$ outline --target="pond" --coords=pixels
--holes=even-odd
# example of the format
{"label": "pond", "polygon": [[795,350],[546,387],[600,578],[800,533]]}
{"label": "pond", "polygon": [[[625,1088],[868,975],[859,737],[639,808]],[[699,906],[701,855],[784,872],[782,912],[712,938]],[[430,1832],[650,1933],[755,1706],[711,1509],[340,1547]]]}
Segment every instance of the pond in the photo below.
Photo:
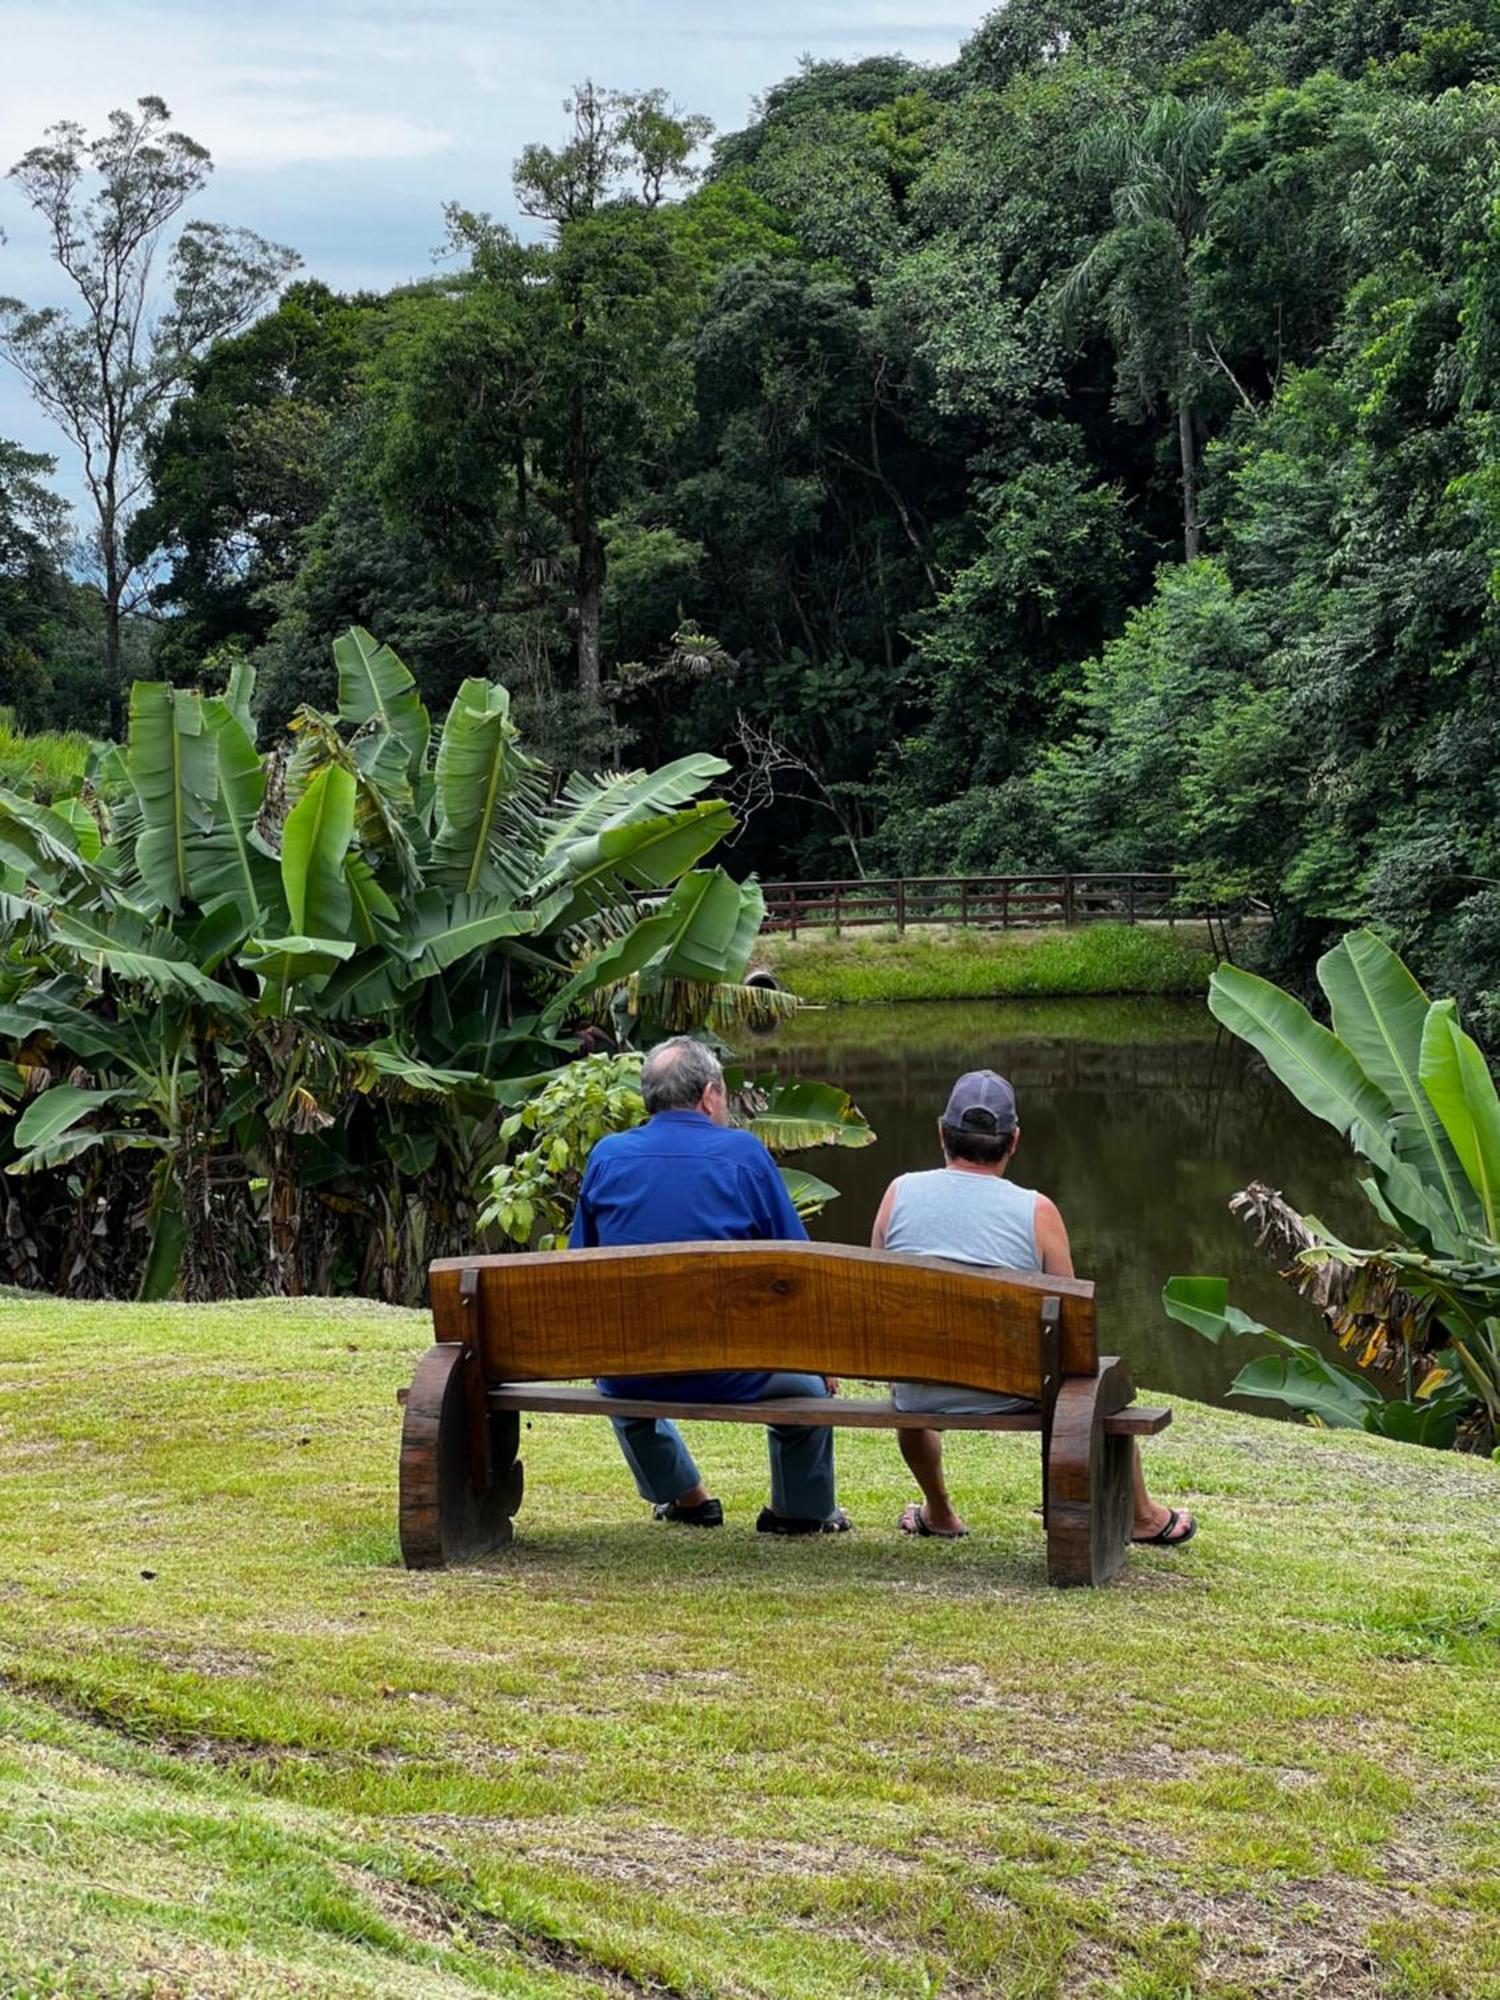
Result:
{"label": "pond", "polygon": [[[1126,1355],[1138,1383],[1159,1392],[1221,1404],[1234,1374],[1265,1345],[1244,1340],[1215,1346],[1166,1318],[1160,1306],[1161,1285],[1174,1273],[1227,1276],[1233,1301],[1265,1323],[1338,1354],[1319,1317],[1283,1283],[1225,1204],[1252,1179],[1266,1180],[1335,1229],[1362,1236],[1366,1214],[1347,1147],[1333,1131],[1309,1117],[1245,1046],[1219,1029],[1201,1001],[1109,1000],[908,1004],[805,1011],[757,1045],[755,1062],[828,1079],[849,1091],[879,1135],[865,1150],[821,1149],[797,1160],[842,1191],[811,1227],[818,1239],[864,1243],[887,1181],[900,1172],[941,1164],[935,1125],[954,1077],[968,1068],[994,1067],[1016,1087],[1022,1134],[1014,1178],[1053,1197],[1069,1228],[1077,1271],[1097,1284],[1101,1349]],[[1289,1414],[1271,1403],[1231,1404],[1264,1415]]]}

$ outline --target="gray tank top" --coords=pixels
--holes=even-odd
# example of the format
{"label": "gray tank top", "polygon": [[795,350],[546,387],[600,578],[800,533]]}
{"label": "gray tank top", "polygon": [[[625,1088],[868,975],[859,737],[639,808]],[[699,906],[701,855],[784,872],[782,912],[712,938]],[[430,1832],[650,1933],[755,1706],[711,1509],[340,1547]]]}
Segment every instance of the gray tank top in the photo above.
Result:
{"label": "gray tank top", "polygon": [[1031,1271],[1041,1270],[1034,1223],[1037,1193],[1002,1178],[938,1169],[904,1175],[898,1181],[885,1243],[889,1250],[937,1256],[965,1262]]}

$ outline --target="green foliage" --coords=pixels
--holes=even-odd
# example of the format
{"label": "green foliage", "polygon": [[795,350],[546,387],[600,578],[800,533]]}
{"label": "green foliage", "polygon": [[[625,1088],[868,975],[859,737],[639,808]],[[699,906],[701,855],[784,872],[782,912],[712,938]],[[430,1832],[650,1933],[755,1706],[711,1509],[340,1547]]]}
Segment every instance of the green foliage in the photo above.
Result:
{"label": "green foliage", "polygon": [[[505,1119],[499,1133],[508,1155],[488,1175],[488,1197],[478,1219],[521,1249],[548,1251],[565,1245],[588,1157],[601,1137],[633,1128],[647,1118],[639,1086],[640,1054],[594,1054],[568,1065]],[[860,1146],[876,1138],[843,1091],[823,1082],[783,1082],[773,1074],[750,1077],[737,1067],[725,1071],[735,1122],[751,1130],[776,1154],[829,1144]],[[800,1213],[808,1218],[837,1196],[837,1190],[809,1173],[783,1169],[789,1192]]]}
{"label": "green foliage", "polygon": [[93,746],[88,736],[76,731],[27,733],[17,728],[13,710],[0,707],[0,787],[50,805],[77,792],[90,762]]}
{"label": "green foliage", "polygon": [[760,891],[698,863],[735,822],[726,806],[697,796],[725,767],[712,756],[562,783],[521,747],[502,687],[466,681],[432,745],[428,714],[401,659],[357,627],[338,642],[340,714],[299,711],[289,743],[262,755],[244,727],[251,679],[237,671],[224,697],[143,682],[133,691],[127,753],[99,760],[94,797],[47,806],[0,790],[0,1063],[9,1079],[5,1160],[29,1191],[10,1197],[10,1254],[20,1278],[111,1292],[136,1282],[153,1295],[179,1284],[190,1296],[317,1285],[415,1293],[429,1256],[472,1243],[479,1180],[518,1080],[552,1069],[572,1052],[569,1030],[614,1005],[616,1031],[644,1039],[747,1005],[742,982],[761,917]]}
{"label": "green foliage", "polygon": [[[498,894],[509,849],[508,726],[554,766],[658,765],[706,749],[733,765],[737,868],[766,875],[1116,865],[1182,869],[1198,893],[1271,909],[1270,966],[1300,980],[1339,929],[1376,920],[1486,1033],[1500,1023],[1500,643],[1500,225],[1500,33],[1480,0],[1014,0],[979,23],[955,64],[924,69],[896,54],[805,65],[765,91],[747,128],[702,151],[707,127],[661,94],[584,85],[516,164],[518,195],[545,233],[526,244],[480,212],[449,209],[452,264],[420,285],[344,299],[312,280],[193,359],[141,445],[152,492],[123,553],[153,568],[157,620],[121,630],[137,678],[212,686],[234,656],[254,663],[265,724],[337,702],[331,644],[354,625],[384,637],[430,712],[469,711],[468,683],[506,686],[508,718],[474,716],[458,763],[490,759],[502,791],[443,855],[443,889]],[[0,447],[0,669],[22,725],[104,729],[121,680],[100,672],[110,626],[97,587],[68,582],[44,462]]]}
{"label": "green foliage", "polygon": [[507,1156],[489,1172],[487,1198],[479,1218],[481,1226],[496,1228],[503,1238],[521,1248],[545,1251],[561,1247],[566,1241],[584,1169],[594,1146],[606,1135],[629,1130],[647,1117],[639,1090],[640,1055],[591,1055],[568,1065],[504,1119],[499,1131]]}
{"label": "green foliage", "polygon": [[1210,1338],[1250,1333],[1272,1341],[1281,1353],[1250,1364],[1237,1378],[1233,1393],[1275,1397],[1328,1424],[1357,1424],[1409,1442],[1489,1450],[1500,1432],[1500,1095],[1478,1045],[1461,1029],[1452,1000],[1430,1001],[1397,955],[1369,930],[1352,932],[1319,962],[1318,978],[1332,1010],[1332,1029],[1316,1021],[1302,1004],[1262,978],[1222,966],[1211,982],[1210,1005],[1219,1021],[1255,1048],[1306,1109],[1342,1133],[1371,1172],[1362,1187],[1388,1240],[1374,1251],[1352,1248],[1263,1189],[1235,1198],[1301,1290],[1316,1298],[1344,1346],[1357,1348],[1360,1366],[1400,1371],[1406,1396],[1388,1403],[1371,1384],[1228,1308],[1222,1279],[1173,1278],[1163,1296],[1167,1312]]}

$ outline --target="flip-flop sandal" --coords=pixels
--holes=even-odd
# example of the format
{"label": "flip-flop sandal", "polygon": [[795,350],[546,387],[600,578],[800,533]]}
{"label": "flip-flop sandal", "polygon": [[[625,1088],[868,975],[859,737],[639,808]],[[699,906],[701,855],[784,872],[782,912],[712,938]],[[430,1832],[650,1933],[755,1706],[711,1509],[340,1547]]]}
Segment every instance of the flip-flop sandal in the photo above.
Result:
{"label": "flip-flop sandal", "polygon": [[926,1521],[923,1507],[920,1502],[912,1502],[904,1509],[898,1524],[901,1532],[918,1537],[951,1540],[963,1539],[968,1536],[969,1531],[966,1527],[955,1531],[938,1531],[931,1528]]}
{"label": "flip-flop sandal", "polygon": [[[1168,1519],[1155,1534],[1147,1536],[1131,1536],[1132,1546],[1157,1546],[1169,1548],[1180,1548],[1190,1541],[1198,1531],[1196,1521],[1184,1510],[1169,1509]],[[1187,1522],[1186,1531],[1179,1534],[1175,1531],[1185,1518]]]}

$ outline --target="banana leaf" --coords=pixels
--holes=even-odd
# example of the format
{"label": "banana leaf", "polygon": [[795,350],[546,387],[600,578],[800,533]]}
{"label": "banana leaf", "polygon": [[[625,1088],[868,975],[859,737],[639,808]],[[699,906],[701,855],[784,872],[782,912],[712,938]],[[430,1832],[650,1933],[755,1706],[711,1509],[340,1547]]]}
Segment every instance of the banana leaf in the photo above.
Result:
{"label": "banana leaf", "polygon": [[543,1022],[555,1023],[582,1000],[648,971],[658,979],[706,983],[741,981],[762,922],[764,903],[757,883],[737,884],[720,869],[692,872],[681,879],[656,911],[639,919],[632,930],[589,960],[547,1005]]}
{"label": "banana leaf", "polygon": [[1228,1389],[1229,1395],[1282,1402],[1326,1428],[1374,1429],[1376,1425],[1367,1420],[1380,1411],[1383,1401],[1369,1382],[1326,1361],[1310,1347],[1266,1331],[1266,1335],[1285,1349],[1284,1353],[1259,1357],[1241,1369]]}
{"label": "banana leaf", "polygon": [[839,1198],[840,1190],[803,1169],[780,1166],[779,1171],[788,1194],[799,1215],[805,1221],[821,1212],[830,1202]]}
{"label": "banana leaf", "polygon": [[729,805],[711,799],[672,812],[611,827],[549,853],[549,885],[565,885],[573,892],[565,922],[632,891],[664,888],[678,879],[733,830],[737,822]]}
{"label": "banana leaf", "polygon": [[77,854],[84,863],[92,863],[98,860],[103,844],[103,838],[98,821],[82,800],[76,797],[55,800],[49,809],[56,818],[66,823],[74,836]]}
{"label": "banana leaf", "polygon": [[141,1130],[80,1128],[76,1127],[44,1145],[39,1145],[7,1166],[5,1172],[18,1176],[49,1170],[65,1165],[100,1146],[107,1146],[119,1150],[168,1150],[169,1142],[162,1136]]}
{"label": "banana leaf", "polygon": [[544,794],[537,764],[521,751],[505,688],[473,678],[463,683],[445,722],[436,758],[436,792],[441,818],[427,874],[429,882],[463,893],[503,895],[514,901],[532,886],[541,831],[540,811]]}
{"label": "banana leaf", "polygon": [[144,986],[157,994],[193,1000],[233,1014],[247,1010],[246,996],[207,975],[189,956],[187,947],[170,931],[149,926],[140,913],[116,907],[100,915],[59,907],[52,914],[51,931],[54,942],[65,946],[95,970],[107,969],[118,978]]}
{"label": "banana leaf", "polygon": [[356,951],[352,941],[294,935],[280,938],[252,940],[237,962],[260,979],[261,989],[257,1012],[263,1015],[285,1015],[297,990],[306,986],[314,989]]}
{"label": "banana leaf", "polygon": [[254,743],[255,729],[252,707],[257,677],[256,669],[248,659],[238,658],[230,665],[222,701],[238,721],[246,736]]}
{"label": "banana leaf", "polygon": [[1452,1144],[1420,1079],[1421,1053],[1430,1000],[1405,965],[1372,931],[1354,930],[1318,962],[1318,978],[1330,1003],[1334,1031],[1366,1074],[1394,1105],[1398,1155],[1438,1192],[1458,1231],[1478,1224],[1479,1208],[1465,1180]]}
{"label": "banana leaf", "polygon": [[0,787],[0,865],[16,872],[16,887],[43,888],[66,895],[98,883],[100,876],[93,864],[100,850],[98,829],[90,814],[76,800],[63,802],[81,814],[93,836],[93,855],[83,853],[82,835],[71,814],[26,800]]}
{"label": "banana leaf", "polygon": [[343,869],[354,831],[355,781],[352,772],[330,763],[319,769],[286,819],[282,830],[281,879],[294,937],[342,937],[351,917],[351,893]]}
{"label": "banana leaf", "polygon": [[1336,1035],[1313,1019],[1304,1006],[1270,982],[1226,964],[1213,973],[1208,1004],[1217,1019],[1256,1050],[1305,1108],[1347,1137],[1362,1150],[1366,1135],[1380,1144],[1394,1116],[1394,1106]]}
{"label": "banana leaf", "polygon": [[440,891],[431,888],[414,898],[407,926],[397,941],[397,948],[422,978],[439,974],[474,952],[498,940],[533,934],[555,905],[545,905],[542,910],[522,910],[487,896],[460,896],[450,904]]}
{"label": "banana leaf", "polygon": [[1163,1289],[1162,1303],[1167,1315],[1216,1343],[1225,1336],[1253,1335],[1272,1342],[1281,1352],[1256,1358],[1239,1371],[1228,1393],[1283,1402],[1328,1428],[1366,1428],[1366,1414],[1382,1407],[1378,1390],[1360,1377],[1329,1362],[1308,1345],[1280,1335],[1227,1303],[1228,1280],[1208,1277],[1172,1277]]}
{"label": "banana leaf", "polygon": [[852,1101],[848,1093],[826,1082],[797,1079],[783,1082],[774,1073],[747,1079],[744,1070],[734,1066],[725,1071],[725,1082],[732,1096],[741,1096],[751,1109],[748,1126],[774,1154],[828,1146],[861,1148],[874,1142],[876,1136]]}
{"label": "banana leaf", "polygon": [[378,643],[365,628],[355,627],[334,642],[333,650],[338,673],[338,708],[341,719],[357,727],[376,720],[392,738],[402,745],[407,766],[420,766],[425,757],[430,731],[429,715],[421,701],[413,676],[390,647]]}
{"label": "banana leaf", "polygon": [[1479,1202],[1485,1233],[1492,1242],[1500,1237],[1500,1099],[1481,1050],[1459,1025],[1455,1002],[1446,999],[1431,1006],[1423,1035],[1420,1072],[1422,1087],[1435,1108],[1466,1177]]}
{"label": "banana leaf", "polygon": [[549,858],[606,827],[626,824],[633,819],[652,817],[695,800],[707,784],[727,774],[731,767],[722,759],[704,752],[682,757],[649,773],[639,770],[591,778],[575,774],[565,783],[558,807],[554,809],[546,847]]}
{"label": "banana leaf", "polygon": [[203,704],[204,719],[213,743],[216,778],[216,800],[212,828],[189,839],[187,857],[192,896],[203,907],[223,897],[235,897],[244,919],[243,937],[262,925],[281,903],[281,878],[275,862],[256,831],[265,793],[265,771],[248,730],[226,699],[214,697]]}
{"label": "banana leaf", "polygon": [[119,1056],[126,1047],[128,1031],[125,1025],[77,1004],[81,988],[79,980],[62,976],[37,983],[10,1003],[0,1007],[0,1033],[24,1043],[40,1034],[80,1057]]}
{"label": "banana leaf", "polygon": [[192,895],[190,852],[195,837],[211,830],[218,780],[214,735],[207,726],[202,698],[194,692],[173,689],[163,683],[137,682],[132,690],[127,745],[128,768],[145,826],[134,844],[134,866],[153,897],[174,915]]}
{"label": "banana leaf", "polygon": [[12,1134],[13,1141],[18,1148],[42,1148],[53,1142],[100,1108],[131,1094],[127,1088],[89,1089],[66,1084],[55,1084],[30,1101],[15,1123]]}
{"label": "banana leaf", "polygon": [[1267,1329],[1239,1309],[1228,1305],[1228,1280],[1216,1277],[1174,1276],[1167,1281],[1162,1294],[1162,1305],[1168,1316],[1217,1344],[1222,1337],[1264,1333]]}
{"label": "banana leaf", "polygon": [[390,944],[396,939],[400,920],[399,909],[377,879],[372,868],[362,855],[352,854],[346,858],[344,874],[351,901],[351,927],[356,943],[367,948]]}

